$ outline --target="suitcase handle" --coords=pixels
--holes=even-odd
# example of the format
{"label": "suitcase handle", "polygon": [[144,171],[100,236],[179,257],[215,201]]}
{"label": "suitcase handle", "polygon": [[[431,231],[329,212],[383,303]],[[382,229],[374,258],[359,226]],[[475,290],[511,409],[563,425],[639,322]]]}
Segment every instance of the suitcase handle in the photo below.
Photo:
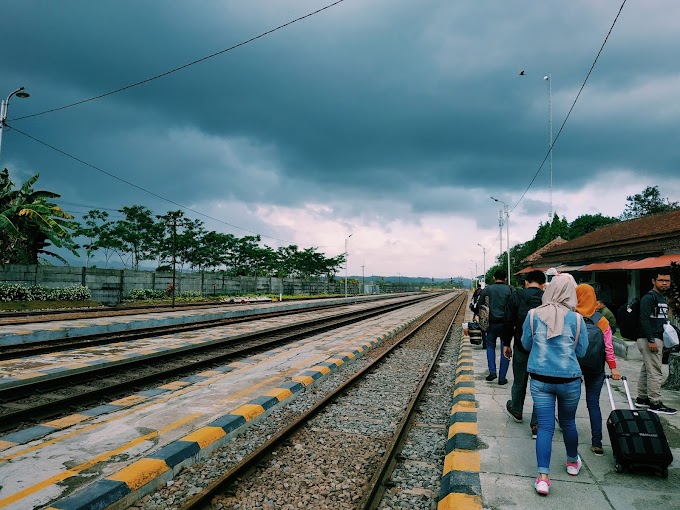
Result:
{"label": "suitcase handle", "polygon": [[[627,378],[624,376],[622,376],[621,379],[623,383],[628,403],[631,410],[635,410],[636,409],[633,403],[627,382]],[[616,408],[614,401],[610,383],[611,375],[606,375],[605,380],[612,410],[615,410]]]}

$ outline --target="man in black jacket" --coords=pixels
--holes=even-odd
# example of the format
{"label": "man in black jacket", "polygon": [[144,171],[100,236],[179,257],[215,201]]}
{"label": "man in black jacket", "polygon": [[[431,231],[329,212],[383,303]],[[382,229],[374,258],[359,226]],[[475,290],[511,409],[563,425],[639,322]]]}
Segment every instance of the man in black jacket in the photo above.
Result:
{"label": "man in black jacket", "polygon": [[[504,351],[504,356],[508,359],[512,358],[513,376],[514,378],[511,391],[511,399],[506,402],[506,409],[518,424],[522,422],[522,415],[529,375],[527,371],[527,365],[530,353],[523,348],[521,340],[524,321],[530,310],[541,305],[543,292],[546,280],[545,274],[539,270],[531,270],[525,277],[525,289],[513,293],[509,306],[513,321],[511,331],[503,337]],[[533,410],[530,423],[533,438],[537,436],[537,416]],[[514,336],[514,357],[510,342]]]}
{"label": "man in black jacket", "polygon": [[640,299],[640,329],[637,340],[637,345],[643,357],[644,362],[641,368],[638,384],[638,395],[635,403],[636,407],[645,409],[660,414],[676,414],[677,410],[666,406],[661,401],[660,392],[662,377],[663,326],[668,317],[668,306],[664,294],[670,287],[671,281],[669,269],[657,269],[656,277],[652,278],[653,288]]}
{"label": "man in black jacket", "polygon": [[511,292],[509,285],[507,283],[507,273],[504,269],[495,270],[494,277],[494,283],[485,287],[479,297],[475,314],[478,315],[480,306],[485,303],[486,297],[489,297],[489,327],[486,333],[485,343],[487,351],[487,361],[489,373],[485,380],[490,382],[498,377],[498,384],[501,385],[507,384],[506,376],[509,366],[509,359],[502,355],[500,358],[500,369],[497,377],[496,371],[495,350],[497,338],[502,337],[504,325],[507,321],[505,317],[506,313],[506,304]]}

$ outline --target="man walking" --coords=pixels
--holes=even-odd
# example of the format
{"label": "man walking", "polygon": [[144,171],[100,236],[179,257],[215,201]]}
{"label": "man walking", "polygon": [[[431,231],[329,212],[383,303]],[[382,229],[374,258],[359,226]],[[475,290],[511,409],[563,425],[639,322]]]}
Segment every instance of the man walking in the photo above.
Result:
{"label": "man walking", "polygon": [[[506,402],[506,409],[518,424],[522,422],[522,415],[529,375],[527,371],[527,365],[530,353],[524,349],[521,340],[524,321],[530,310],[541,305],[543,292],[546,280],[545,274],[539,270],[531,270],[526,276],[523,290],[512,293],[508,308],[513,317],[513,329],[503,337],[503,354],[508,359],[512,358],[513,376],[513,382],[511,390],[511,399]],[[536,438],[538,425],[536,413],[533,409],[530,424],[532,437]],[[510,344],[514,336],[514,353]]]}
{"label": "man walking", "polygon": [[643,357],[643,364],[641,368],[638,385],[638,395],[635,403],[636,407],[645,409],[660,414],[676,414],[677,410],[666,406],[661,401],[660,389],[662,380],[662,370],[663,326],[668,316],[668,306],[664,294],[670,287],[671,279],[669,269],[657,269],[656,277],[652,278],[653,288],[640,299],[640,331],[638,332],[637,345]]}
{"label": "man walking", "polygon": [[489,327],[486,333],[487,362],[489,373],[485,380],[490,382],[494,380],[498,377],[498,384],[503,385],[507,384],[506,376],[509,366],[509,359],[501,354],[500,361],[500,370],[497,376],[496,372],[495,347],[497,338],[502,337],[504,326],[507,322],[506,316],[506,303],[511,293],[511,289],[507,283],[507,271],[500,269],[494,272],[494,283],[485,287],[480,295],[477,305],[476,313],[478,314],[480,306],[485,303],[486,297],[489,297]]}

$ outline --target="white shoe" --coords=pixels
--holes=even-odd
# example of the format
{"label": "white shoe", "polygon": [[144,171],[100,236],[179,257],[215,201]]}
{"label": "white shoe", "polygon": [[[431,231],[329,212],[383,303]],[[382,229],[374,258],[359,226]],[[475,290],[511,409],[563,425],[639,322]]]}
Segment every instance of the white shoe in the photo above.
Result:
{"label": "white shoe", "polygon": [[578,475],[579,472],[582,466],[582,461],[579,454],[576,462],[571,462],[567,461],[566,464],[566,469],[568,474],[574,476]]}

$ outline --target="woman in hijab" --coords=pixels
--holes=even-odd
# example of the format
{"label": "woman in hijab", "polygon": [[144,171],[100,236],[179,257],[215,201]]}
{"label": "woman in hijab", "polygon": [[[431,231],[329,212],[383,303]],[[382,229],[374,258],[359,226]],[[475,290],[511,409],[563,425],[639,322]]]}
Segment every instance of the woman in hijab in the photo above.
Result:
{"label": "woman in hijab", "polygon": [[618,380],[621,376],[617,369],[616,358],[612,342],[612,332],[608,320],[599,313],[595,316],[599,304],[593,287],[587,284],[581,284],[576,287],[577,303],[576,311],[588,320],[592,320],[603,333],[605,359],[596,372],[583,371],[586,394],[586,400],[591,426],[591,451],[598,456],[604,455],[602,444],[602,416],[600,406],[600,395],[605,378],[604,361],[609,366],[612,378]]}
{"label": "woman in hijab", "polygon": [[542,305],[530,311],[523,325],[522,345],[530,352],[527,369],[530,375],[530,389],[538,419],[538,432],[536,442],[538,473],[534,486],[539,495],[548,495],[551,483],[549,478],[552,443],[555,426],[555,404],[557,401],[558,417],[566,449],[566,469],[569,475],[577,476],[582,464],[578,451],[578,435],[576,427],[575,416],[581,393],[581,370],[577,359],[585,355],[588,344],[587,330],[583,318],[573,310],[578,306],[574,278],[567,274],[561,274],[553,278],[542,297]]}

